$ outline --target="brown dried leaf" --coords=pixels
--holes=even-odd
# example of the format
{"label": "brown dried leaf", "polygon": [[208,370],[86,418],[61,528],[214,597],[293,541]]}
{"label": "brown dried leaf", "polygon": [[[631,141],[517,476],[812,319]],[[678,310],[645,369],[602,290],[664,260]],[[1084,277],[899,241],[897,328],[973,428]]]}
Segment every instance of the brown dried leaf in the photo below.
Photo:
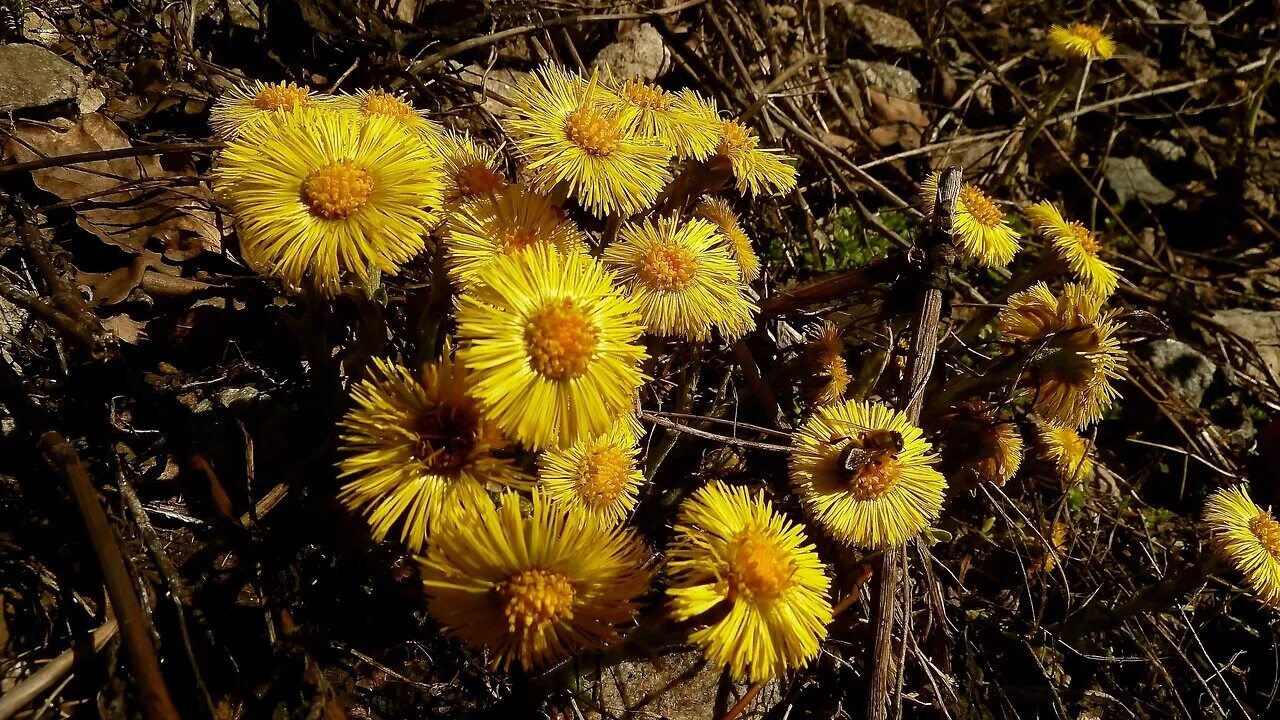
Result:
{"label": "brown dried leaf", "polygon": [[[220,252],[223,235],[209,190],[203,185],[174,186],[172,179],[180,176],[165,169],[155,155],[76,163],[32,171],[34,184],[71,204],[78,213],[78,225],[107,242],[133,253],[141,253],[153,240],[170,260],[186,260],[205,251]],[[68,120],[54,121],[62,127],[19,122],[3,146],[5,158],[20,163],[38,159],[132,147],[128,138],[113,121],[100,114],[89,114],[73,125]]]}
{"label": "brown dried leaf", "polygon": [[146,337],[145,328],[147,322],[137,320],[125,314],[120,314],[103,320],[103,327],[117,337],[120,341],[131,345],[136,344]]}

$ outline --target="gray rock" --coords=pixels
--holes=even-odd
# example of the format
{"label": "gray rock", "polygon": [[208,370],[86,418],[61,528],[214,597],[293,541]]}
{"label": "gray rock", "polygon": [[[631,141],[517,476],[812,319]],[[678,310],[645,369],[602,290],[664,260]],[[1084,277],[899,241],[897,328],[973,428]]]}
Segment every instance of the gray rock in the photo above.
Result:
{"label": "gray rock", "polygon": [[1217,367],[1210,359],[1188,344],[1172,339],[1163,339],[1150,341],[1143,346],[1141,352],[1169,381],[1169,386],[1192,406],[1197,407],[1201,404],[1205,392],[1212,382],[1216,373]]}
{"label": "gray rock", "polygon": [[1103,173],[1108,183],[1117,197],[1119,206],[1123,207],[1132,199],[1136,198],[1153,205],[1162,205],[1171,202],[1175,197],[1175,193],[1153,176],[1144,161],[1137,157],[1110,157],[1103,162]]}
{"label": "gray rock", "polygon": [[[1213,319],[1231,331],[1252,342],[1257,346],[1262,359],[1274,374],[1280,377],[1280,311],[1261,311],[1239,308],[1233,308],[1214,312]],[[1262,382],[1266,382],[1265,374],[1250,367],[1249,374]]]}
{"label": "gray rock", "polygon": [[666,71],[670,63],[670,54],[660,33],[651,24],[643,23],[618,36],[618,40],[602,49],[595,59],[594,65],[599,68],[608,67],[614,74],[626,77],[638,77],[648,80],[654,80]]}
{"label": "gray rock", "polygon": [[922,85],[920,81],[905,69],[884,62],[871,62],[854,59],[847,62],[855,80],[861,87],[877,89],[892,97],[915,100]]}
{"label": "gray rock", "polygon": [[258,398],[261,394],[256,388],[245,386],[247,387],[230,387],[220,390],[217,394],[217,399],[224,407],[231,408],[238,405],[251,403]]}
{"label": "gray rock", "polygon": [[[584,714],[593,720],[604,718],[662,718],[666,720],[714,720],[716,701],[722,670],[704,661],[698,651],[671,653],[655,660],[623,662],[603,672],[599,687],[599,707],[582,706]],[[747,720],[758,720],[778,699],[778,683],[774,681],[765,685],[759,694],[738,717]],[[739,683],[732,686],[728,701],[730,706],[745,694],[748,685]]]}
{"label": "gray rock", "polygon": [[1165,162],[1177,162],[1186,158],[1187,152],[1184,148],[1173,141],[1161,138],[1153,138],[1140,141],[1149,159],[1153,161],[1157,160]]}
{"label": "gray rock", "polygon": [[32,10],[22,18],[22,37],[31,42],[47,47],[52,47],[61,37],[55,25],[49,20]]}
{"label": "gray rock", "polygon": [[76,98],[85,83],[85,76],[79,68],[46,49],[34,44],[0,44],[0,112],[4,112],[41,107]]}
{"label": "gray rock", "polygon": [[874,48],[901,52],[917,50],[923,47],[923,41],[909,23],[904,19],[871,7],[842,0],[835,0],[831,5],[855,33],[861,36]]}

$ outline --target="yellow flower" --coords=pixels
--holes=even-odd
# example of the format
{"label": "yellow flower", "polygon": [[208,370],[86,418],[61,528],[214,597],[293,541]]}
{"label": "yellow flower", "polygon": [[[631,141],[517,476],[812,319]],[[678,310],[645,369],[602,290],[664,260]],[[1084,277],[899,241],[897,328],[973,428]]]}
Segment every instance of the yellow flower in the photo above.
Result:
{"label": "yellow flower", "polygon": [[1205,503],[1204,517],[1211,543],[1218,554],[1243,575],[1247,584],[1264,603],[1274,606],[1280,605],[1280,523],[1252,501],[1244,485],[1216,490]]}
{"label": "yellow flower", "polygon": [[534,491],[531,512],[522,514],[520,497],[511,491],[502,495],[497,506],[487,497],[465,502],[432,537],[427,556],[421,560],[429,612],[452,634],[471,644],[492,650],[492,667],[508,668],[514,662],[527,669],[542,668],[569,657],[578,650],[600,649],[618,638],[617,626],[632,623],[636,609],[634,599],[647,590],[651,573],[644,567],[650,552],[630,529],[604,527],[588,514],[550,505],[541,493]]}
{"label": "yellow flower", "polygon": [[1034,362],[1037,385],[1034,391],[1034,408],[1048,422],[1080,428],[1098,420],[1120,395],[1111,382],[1118,379],[1127,354],[1121,347],[1117,336],[1123,324],[1115,319],[1115,312],[1101,312],[1101,300],[1083,285],[1067,284],[1061,296],[1055,297],[1043,282],[1013,296],[997,317],[997,327],[1006,338],[1029,344]]}
{"label": "yellow flower", "polygon": [[280,116],[277,123],[251,123],[219,156],[214,172],[214,186],[235,213],[242,253],[249,262],[299,286],[308,276],[325,293],[335,293],[346,272],[366,281],[371,267],[390,275],[425,248],[424,234],[434,220],[430,208],[439,207],[441,189],[438,160],[401,125],[385,117],[358,118],[350,114],[323,110],[304,110]]}
{"label": "yellow flower", "polygon": [[846,362],[843,356],[844,342],[840,329],[829,321],[825,321],[819,326],[816,338],[810,342],[809,354],[811,361],[810,371],[816,384],[816,390],[813,395],[813,402],[818,405],[831,405],[842,401],[851,381]]}
{"label": "yellow flower", "polygon": [[283,83],[266,83],[255,81],[246,85],[234,87],[219,98],[214,104],[210,112],[210,123],[217,135],[226,140],[234,139],[249,124],[266,117],[274,117],[300,109],[319,107],[332,101],[332,97],[319,94],[291,82]]}
{"label": "yellow flower", "polygon": [[417,109],[400,94],[391,93],[383,90],[361,90],[353,94],[345,94],[337,96],[330,102],[335,109],[354,113],[366,118],[376,116],[386,117],[417,133],[426,140],[434,140],[443,136],[444,130],[438,125],[426,119],[425,112]]}
{"label": "yellow flower", "polygon": [[498,191],[509,185],[502,169],[501,157],[495,149],[483,143],[475,141],[470,135],[447,131],[431,144],[442,161],[444,181],[443,201],[448,208],[470,199],[482,197]]}
{"label": "yellow flower", "polygon": [[607,108],[600,101],[601,95],[594,78],[589,82],[548,64],[515,88],[514,118],[504,124],[518,149],[526,156],[531,186],[541,191],[549,191],[561,183],[588,210],[597,216],[634,214],[651,206],[671,177],[668,165],[673,153],[656,140],[639,136],[630,129],[635,110],[618,111]]}
{"label": "yellow flower", "polygon": [[619,420],[608,432],[595,437],[580,439],[568,448],[546,450],[538,460],[540,487],[553,504],[575,509],[593,516],[604,526],[620,525],[635,506],[643,477],[636,464],[638,452],[635,435],[626,420]]}
{"label": "yellow flower", "polygon": [[634,398],[645,377],[638,366],[648,355],[637,341],[643,329],[635,303],[614,286],[613,277],[598,262],[582,254],[560,254],[553,246],[535,245],[513,255],[499,257],[478,272],[477,283],[458,299],[457,324],[462,346],[458,356],[472,374],[474,394],[488,416],[504,431],[534,449],[570,445],[581,438],[605,432],[619,415],[632,411]]}
{"label": "yellow flower", "polygon": [[735,679],[765,680],[807,664],[817,655],[833,616],[829,598],[830,582],[813,545],[809,543],[802,527],[775,511],[761,492],[753,495],[743,487],[730,487],[718,481],[699,489],[682,506],[668,554],[668,572],[672,580],[667,592],[670,614],[678,622],[704,620],[709,625],[693,632],[690,638],[713,664],[726,666]]}
{"label": "yellow flower", "polygon": [[339,497],[347,507],[368,517],[374,539],[381,542],[400,522],[400,539],[413,551],[418,551],[440,519],[442,510],[460,501],[483,496],[486,486],[522,484],[529,480],[508,460],[495,457],[491,452],[506,445],[501,434],[480,415],[474,401],[468,396],[466,379],[447,357],[425,368],[420,379],[402,367],[376,358],[370,376],[351,389],[354,406],[343,419],[340,477],[346,480]]}
{"label": "yellow flower", "polygon": [[605,265],[617,272],[619,281],[637,302],[648,330],[660,336],[679,336],[694,340],[709,339],[713,325],[728,339],[740,337],[754,326],[754,314],[759,310],[746,295],[746,288],[739,279],[739,270],[712,223],[696,219],[681,224],[674,216],[622,225],[617,241],[607,247],[602,258]]}
{"label": "yellow flower", "polygon": [[1104,299],[1113,294],[1118,284],[1118,276],[1114,267],[1099,258],[1101,246],[1095,236],[1079,222],[1065,220],[1059,211],[1050,203],[1046,201],[1033,205],[1027,209],[1026,213],[1052,243],[1057,253],[1083,283],[1095,294]]}
{"label": "yellow flower", "polygon": [[1066,27],[1052,24],[1047,37],[1050,48],[1056,53],[1070,58],[1087,59],[1110,59],[1115,52],[1115,43],[1099,26],[1081,23],[1076,23]]}
{"label": "yellow flower", "polygon": [[[953,225],[953,236],[959,248],[966,257],[986,267],[1003,267],[1008,265],[1020,248],[1019,241],[1020,235],[1008,225],[1003,212],[983,191],[971,184],[965,183],[961,188],[956,204]],[[929,175],[921,186],[920,195],[925,215],[932,215],[941,172],[934,172]]]}
{"label": "yellow flower", "polygon": [[751,282],[757,279],[760,273],[760,261],[753,248],[750,239],[743,229],[738,216],[724,199],[717,198],[704,198],[695,209],[694,215],[715,224],[738,265],[743,282]]}
{"label": "yellow flower", "polygon": [[485,196],[465,202],[451,213],[447,221],[446,262],[450,278],[460,287],[467,287],[475,283],[480,271],[497,257],[510,254],[535,244],[551,244],[563,253],[587,250],[582,233],[579,228],[545,197],[518,185],[511,185]]}
{"label": "yellow flower", "polygon": [[994,404],[979,400],[970,400],[956,406],[954,423],[947,429],[947,453],[943,454],[950,459],[955,455],[960,455],[959,461],[950,466],[958,473],[964,473],[978,480],[1003,485],[1011,479],[1020,468],[1024,453],[1023,439],[1015,423],[1000,421]]}
{"label": "yellow flower", "polygon": [[1055,468],[1061,477],[1068,480],[1084,479],[1092,477],[1096,461],[1089,455],[1090,445],[1089,441],[1081,437],[1075,428],[1037,421],[1037,434],[1043,455],[1055,464]]}
{"label": "yellow flower", "polygon": [[809,513],[832,537],[846,543],[871,548],[885,548],[903,544],[938,518],[947,481],[934,467],[938,459],[920,429],[908,421],[902,413],[879,404],[852,400],[818,409],[794,436],[790,464],[791,482]]}
{"label": "yellow flower", "polygon": [[759,137],[755,131],[750,129],[737,120],[720,120],[719,142],[715,153],[730,162],[739,192],[757,195],[766,193],[783,194],[795,188],[797,179],[797,169],[787,162],[790,158],[777,149],[758,148]]}
{"label": "yellow flower", "polygon": [[606,91],[600,101],[602,106],[618,113],[630,112],[632,119],[629,127],[638,137],[655,139],[680,158],[706,159],[715,150],[719,142],[718,118],[714,112],[708,113],[705,105],[696,94],[689,90],[673,93],[637,77],[623,80],[609,80],[604,83]]}

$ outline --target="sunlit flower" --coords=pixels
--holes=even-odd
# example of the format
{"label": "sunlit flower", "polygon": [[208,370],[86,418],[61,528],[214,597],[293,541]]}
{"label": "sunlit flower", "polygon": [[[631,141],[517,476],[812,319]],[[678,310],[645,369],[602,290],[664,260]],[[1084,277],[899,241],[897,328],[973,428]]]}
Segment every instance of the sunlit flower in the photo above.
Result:
{"label": "sunlit flower", "polygon": [[503,493],[497,507],[487,496],[464,503],[432,537],[422,570],[430,614],[444,626],[446,632],[492,652],[491,666],[505,668],[515,662],[527,669],[543,668],[582,650],[599,649],[618,638],[618,626],[632,623],[636,609],[634,599],[646,591],[651,574],[644,567],[650,552],[630,529],[604,527],[585,512],[552,506],[541,493],[534,491],[531,513],[522,513],[520,497],[514,492]]}
{"label": "sunlit flower", "polygon": [[727,486],[718,480],[698,490],[683,504],[668,553],[668,571],[672,582],[667,591],[671,616],[677,621],[707,625],[693,632],[690,638],[713,664],[726,667],[734,679],[766,680],[807,664],[817,655],[833,616],[829,598],[830,583],[815,549],[800,526],[774,510],[761,492],[753,495],[745,488]]}
{"label": "sunlit flower", "polygon": [[1079,428],[1098,420],[1120,395],[1112,383],[1118,379],[1128,354],[1120,347],[1118,334],[1123,324],[1115,319],[1115,312],[1101,312],[1101,299],[1082,285],[1068,284],[1061,295],[1055,297],[1045,284],[1040,283],[1027,290],[1013,295],[997,317],[997,326],[1005,338],[1030,345],[1034,368],[1034,408],[1046,421]]}
{"label": "sunlit flower", "polygon": [[1247,584],[1262,601],[1270,605],[1280,605],[1280,523],[1252,501],[1244,485],[1218,490],[1206,501],[1204,517],[1213,546],[1220,556],[1243,575]]}
{"label": "sunlit flower", "polygon": [[606,433],[590,438],[582,438],[567,448],[545,450],[538,461],[540,486],[550,502],[559,505],[571,506],[595,517],[602,525],[610,526],[622,523],[636,504],[638,490],[644,479],[637,465],[637,437],[625,419],[618,422]]}
{"label": "sunlit flower", "polygon": [[850,383],[851,379],[844,355],[844,341],[840,330],[833,322],[825,321],[819,327],[815,338],[810,341],[807,351],[809,361],[808,376],[812,379],[807,384],[813,387],[812,400],[815,405],[830,405],[842,401]]}
{"label": "sunlit flower", "polygon": [[[953,236],[959,248],[966,257],[986,267],[1003,267],[1009,264],[1020,248],[1019,241],[1020,235],[1010,227],[998,205],[981,190],[972,184],[964,183],[956,201],[953,225]],[[933,214],[941,172],[932,172],[921,185],[920,196],[926,216]]]}
{"label": "sunlit flower", "polygon": [[966,474],[977,480],[1003,485],[1017,473],[1023,460],[1024,446],[1021,434],[1014,423],[1001,421],[993,404],[979,400],[968,400],[954,408],[954,418],[947,429],[947,451],[944,455],[950,461],[949,472]]}
{"label": "sunlit flower", "polygon": [[694,216],[707,220],[715,225],[724,239],[738,265],[743,281],[751,282],[757,279],[760,273],[760,261],[754,250],[750,239],[742,228],[739,218],[727,201],[720,198],[709,197],[702,200],[694,211]]}
{"label": "sunlit flower", "polygon": [[497,257],[510,254],[535,244],[551,244],[563,253],[587,250],[582,233],[579,228],[545,197],[518,185],[511,185],[492,193],[466,202],[451,212],[447,221],[446,262],[450,278],[461,287],[467,287],[475,282],[481,270]]}
{"label": "sunlit flower", "polygon": [[648,355],[638,341],[643,326],[635,303],[613,285],[613,276],[596,261],[580,253],[561,254],[551,245],[535,245],[514,254],[497,258],[478,272],[475,284],[458,299],[457,323],[461,344],[459,358],[472,374],[474,393],[486,415],[504,431],[534,449],[569,446],[580,438],[604,433],[619,416],[633,411],[635,394],[645,378],[638,365]]}
{"label": "sunlit flower", "polygon": [[1037,434],[1042,455],[1054,464],[1057,472],[1063,479],[1074,480],[1092,478],[1095,462],[1090,453],[1090,442],[1081,436],[1074,428],[1065,426],[1042,422],[1037,422]]}
{"label": "sunlit flower", "polygon": [[795,188],[797,179],[796,167],[787,162],[790,158],[777,149],[759,148],[759,135],[737,120],[721,120],[717,155],[727,159],[731,165],[738,192],[755,195],[764,194],[783,194]]}
{"label": "sunlit flower", "polygon": [[495,149],[488,145],[473,139],[470,135],[446,131],[431,144],[441,160],[444,183],[443,202],[450,208],[463,201],[485,196],[507,187],[508,183],[502,168],[501,157]]}
{"label": "sunlit flower", "polygon": [[282,114],[305,108],[315,108],[332,101],[332,96],[319,94],[291,82],[269,83],[255,81],[246,85],[234,87],[221,96],[214,104],[210,111],[210,123],[217,135],[226,140],[232,140],[249,124],[265,117],[277,117]]}
{"label": "sunlit flower", "polygon": [[649,207],[671,178],[668,165],[673,153],[655,139],[641,137],[630,128],[636,110],[613,110],[602,105],[594,78],[589,82],[548,64],[515,88],[514,118],[504,123],[518,149],[526,156],[531,185],[543,192],[563,183],[571,195],[595,215],[631,215]]}
{"label": "sunlit flower", "polygon": [[794,436],[790,464],[791,483],[811,516],[836,540],[863,547],[884,548],[903,544],[939,517],[947,480],[934,467],[938,459],[920,430],[900,412],[879,404],[850,400],[837,405],[818,408]]}
{"label": "sunlit flower", "polygon": [[1115,291],[1118,283],[1118,276],[1114,267],[1099,258],[1101,246],[1092,232],[1076,221],[1066,221],[1056,207],[1046,201],[1028,207],[1026,213],[1052,243],[1056,252],[1082,282],[1101,298],[1105,299]]}
{"label": "sunlit flower", "polygon": [[1115,43],[1099,26],[1081,23],[1076,23],[1066,27],[1053,24],[1048,33],[1047,39],[1050,47],[1054,52],[1070,58],[1087,59],[1110,59],[1115,52]]}
{"label": "sunlit flower", "polygon": [[323,292],[334,293],[347,272],[364,282],[373,268],[390,275],[425,248],[424,234],[433,222],[432,208],[439,207],[441,188],[438,160],[396,121],[378,116],[361,120],[351,114],[319,110],[304,110],[280,116],[275,123],[250,123],[220,154],[214,170],[214,186],[235,213],[242,254],[250,263],[299,286],[309,277]]}
{"label": "sunlit flower", "polygon": [[336,109],[352,112],[364,117],[380,116],[390,118],[407,129],[417,132],[426,140],[434,140],[444,135],[444,130],[438,125],[426,119],[425,112],[417,109],[405,99],[403,95],[375,89],[376,90],[360,90],[353,94],[345,94],[334,97],[330,105]]}
{"label": "sunlit flower", "polygon": [[481,416],[475,403],[467,394],[467,381],[447,356],[425,368],[420,379],[401,366],[375,358],[371,375],[352,388],[353,407],[342,420],[340,477],[346,480],[339,497],[346,506],[367,516],[374,540],[381,541],[399,524],[401,540],[413,551],[420,550],[432,529],[437,525],[443,509],[457,504],[460,500],[482,497],[487,486],[521,484],[529,480],[508,460],[495,457],[491,452],[506,445],[501,433]]}
{"label": "sunlit flower", "polygon": [[623,225],[617,239],[606,249],[603,258],[605,265],[617,272],[619,281],[637,302],[648,330],[656,335],[679,336],[695,340],[709,339],[713,326],[728,339],[740,337],[753,327],[757,307],[746,295],[746,289],[739,277],[739,270],[713,224],[696,218],[682,224],[673,216]]}
{"label": "sunlit flower", "polygon": [[600,105],[620,114],[628,111],[632,118],[629,128],[639,137],[655,139],[680,158],[706,159],[716,148],[719,141],[718,118],[714,112],[707,113],[705,106],[693,92],[688,90],[674,93],[638,78],[608,80],[603,85],[608,92],[602,94]]}

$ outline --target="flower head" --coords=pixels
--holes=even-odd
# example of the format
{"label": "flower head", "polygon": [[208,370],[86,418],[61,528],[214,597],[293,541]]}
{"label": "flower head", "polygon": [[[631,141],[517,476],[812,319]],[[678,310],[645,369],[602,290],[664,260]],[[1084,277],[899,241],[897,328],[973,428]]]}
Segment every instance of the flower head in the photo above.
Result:
{"label": "flower head", "polygon": [[347,272],[364,281],[373,267],[389,275],[425,248],[424,235],[434,220],[430,209],[439,206],[441,188],[438,161],[398,123],[385,117],[360,118],[326,110],[304,110],[280,116],[276,123],[249,123],[220,155],[214,173],[214,186],[235,213],[242,253],[248,261],[299,286],[309,277],[323,292],[335,293]]}
{"label": "flower head", "polygon": [[401,366],[375,359],[371,375],[352,389],[353,407],[342,420],[342,458],[339,462],[340,477],[347,481],[339,496],[345,505],[368,516],[374,539],[381,542],[399,522],[401,539],[412,551],[419,551],[444,510],[462,500],[483,496],[486,487],[523,484],[529,480],[509,461],[494,456],[491,452],[506,445],[501,433],[482,417],[474,401],[468,395],[466,377],[447,357],[425,368],[420,379]]}
{"label": "flower head", "polygon": [[1061,477],[1068,480],[1077,480],[1092,477],[1095,463],[1090,453],[1090,442],[1081,436],[1074,428],[1045,422],[1037,422],[1037,434],[1041,451],[1044,457],[1054,463],[1056,470]]}
{"label": "flower head", "polygon": [[630,215],[650,207],[670,178],[668,165],[673,153],[656,139],[641,137],[632,128],[635,109],[610,108],[601,102],[602,94],[594,78],[590,82],[548,64],[515,89],[514,118],[504,124],[517,147],[528,159],[527,168],[533,188],[546,191],[562,183],[582,205],[597,216],[611,214]]}
{"label": "flower head", "polygon": [[1040,283],[1027,290],[1013,295],[997,317],[997,326],[1006,338],[1031,344],[1036,380],[1034,408],[1049,422],[1079,427],[1098,421],[1119,395],[1112,382],[1118,379],[1127,354],[1120,346],[1118,334],[1122,326],[1113,312],[1101,312],[1101,299],[1082,285],[1068,284],[1061,295],[1055,297],[1045,284]]}
{"label": "flower head", "polygon": [[673,216],[623,225],[618,240],[606,249],[603,258],[605,265],[617,272],[620,282],[637,302],[648,330],[656,335],[679,336],[695,340],[708,339],[714,326],[727,338],[738,338],[752,328],[757,307],[746,295],[746,288],[739,278],[739,270],[714,225],[696,218],[682,224]]}
{"label": "flower head", "polygon": [[797,169],[787,162],[789,158],[778,149],[758,148],[759,140],[758,134],[739,121],[721,119],[719,137],[716,154],[730,162],[739,192],[755,195],[764,194],[781,194],[791,191],[796,185]]}
{"label": "flower head", "polygon": [[478,272],[475,284],[458,299],[457,323],[462,345],[458,356],[472,374],[474,394],[486,414],[505,432],[535,449],[568,446],[581,438],[606,432],[617,417],[632,410],[634,397],[645,378],[638,365],[648,355],[638,341],[643,328],[635,303],[613,285],[613,277],[597,261],[579,253],[563,254],[549,245],[534,245],[511,256],[498,257]]}
{"label": "flower head", "polygon": [[692,91],[686,90],[674,93],[639,78],[611,79],[604,81],[600,102],[602,106],[620,114],[631,115],[630,130],[639,137],[653,139],[666,147],[679,158],[706,159],[716,148],[719,141],[717,118],[714,111],[709,112],[704,102]]}
{"label": "flower head", "polygon": [[427,140],[434,140],[444,135],[444,130],[438,125],[425,118],[425,112],[417,109],[400,94],[374,89],[376,90],[360,90],[353,94],[337,95],[330,104],[335,109],[354,113],[362,117],[386,117],[410,130],[414,131]]}
{"label": "flower head", "polygon": [[221,96],[214,104],[210,112],[210,123],[218,136],[226,140],[234,139],[248,125],[264,118],[274,117],[301,109],[318,107],[332,101],[331,96],[322,95],[291,82],[269,83],[255,81],[246,85],[234,87]]}
{"label": "flower head", "polygon": [[1093,233],[1077,221],[1066,221],[1058,210],[1050,202],[1040,202],[1028,208],[1026,213],[1052,243],[1055,250],[1072,271],[1094,294],[1104,299],[1114,293],[1118,283],[1118,276],[1114,267],[1099,258],[1101,246]]}
{"label": "flower head", "polygon": [[636,503],[637,492],[644,479],[636,464],[638,452],[636,437],[627,420],[619,420],[607,433],[589,438],[582,438],[567,448],[546,450],[538,460],[540,486],[552,504],[576,508],[595,517],[603,526],[621,525]]}
{"label": "flower head", "polygon": [[[1009,264],[1020,248],[1019,234],[1008,225],[1004,214],[996,203],[980,189],[970,183],[964,183],[956,202],[953,224],[953,236],[964,255],[975,262],[987,267],[1003,267]],[[920,195],[926,216],[933,213],[941,172],[934,172],[929,175],[921,186]]]}
{"label": "flower head", "polygon": [[443,201],[448,208],[468,200],[483,197],[507,187],[508,182],[502,168],[500,155],[494,148],[475,140],[471,136],[447,131],[443,133],[431,144],[441,159],[444,179]]}
{"label": "flower head", "polygon": [[496,506],[487,496],[463,503],[455,512],[454,521],[445,523],[433,536],[422,570],[430,613],[451,633],[493,652],[492,666],[506,668],[515,662],[528,669],[544,668],[582,649],[599,649],[618,638],[617,626],[634,621],[635,599],[647,589],[651,574],[644,567],[650,553],[632,530],[604,527],[588,514],[551,505],[541,493],[534,491],[531,513],[522,513],[520,496],[504,492]]}
{"label": "flower head", "polygon": [[583,235],[576,225],[545,197],[518,185],[511,185],[487,195],[465,202],[451,213],[447,221],[446,262],[450,278],[461,288],[475,283],[481,270],[497,257],[511,254],[532,245],[541,244],[552,245],[563,253],[586,250]]}
{"label": "flower head", "polygon": [[809,663],[818,653],[833,616],[828,596],[830,582],[813,545],[807,541],[803,528],[775,511],[761,493],[753,494],[743,487],[730,487],[718,481],[699,489],[682,505],[668,557],[671,586],[667,591],[671,616],[679,622],[708,618],[709,625],[692,633],[690,640],[701,648],[711,662],[726,667],[735,679],[764,680]]}
{"label": "flower head", "polygon": [[1280,523],[1253,502],[1244,485],[1217,490],[1205,503],[1204,518],[1213,547],[1230,565],[1243,574],[1247,584],[1262,601],[1273,606],[1280,605]]}
{"label": "flower head", "polygon": [[1076,23],[1066,27],[1052,24],[1047,37],[1050,48],[1056,53],[1069,58],[1086,60],[1099,59],[1105,60],[1111,58],[1115,50],[1115,43],[1100,27],[1090,24]]}
{"label": "flower head", "polygon": [[814,380],[813,384],[812,402],[817,405],[831,405],[842,401],[851,379],[844,355],[844,341],[839,327],[829,321],[824,321],[818,328],[816,335],[810,342],[807,351],[809,361],[808,376]]}
{"label": "flower head", "polygon": [[[1001,420],[994,405],[980,400],[969,400],[955,407],[954,419],[947,431],[947,456],[950,461],[949,471],[967,475],[978,480],[1003,485],[1015,475],[1021,466],[1024,452],[1022,436],[1015,424]],[[952,458],[959,455],[958,463]]]}
{"label": "flower head", "polygon": [[695,216],[713,223],[725,241],[734,259],[737,263],[743,282],[751,282],[757,279],[760,273],[760,261],[754,250],[750,239],[742,228],[738,215],[734,212],[729,203],[722,199],[709,197],[702,200],[693,212]]}
{"label": "flower head", "polygon": [[790,466],[791,482],[811,516],[833,537],[846,543],[871,548],[883,548],[901,545],[938,518],[947,481],[934,467],[938,459],[920,428],[909,422],[904,414],[882,405],[853,400],[818,409],[794,436]]}

